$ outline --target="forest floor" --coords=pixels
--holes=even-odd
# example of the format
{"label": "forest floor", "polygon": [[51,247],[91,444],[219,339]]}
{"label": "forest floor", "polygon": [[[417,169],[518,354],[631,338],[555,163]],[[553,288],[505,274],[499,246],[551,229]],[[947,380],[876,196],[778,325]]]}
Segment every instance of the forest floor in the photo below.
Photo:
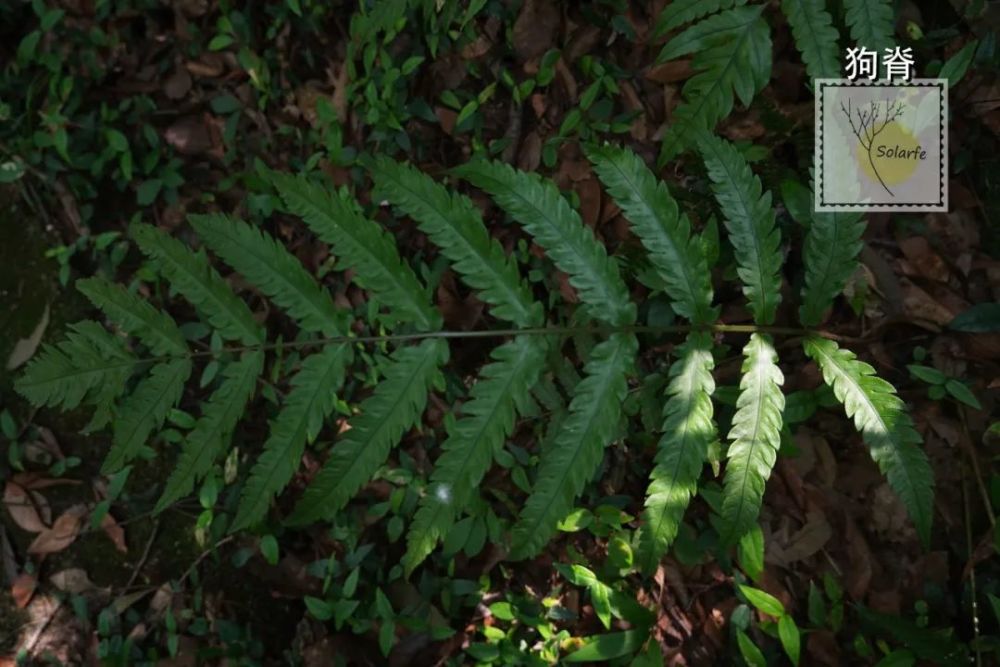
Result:
{"label": "forest floor", "polygon": [[[655,164],[663,127],[691,70],[687,60],[655,64],[663,39],[648,39],[661,2],[486,2],[481,13],[465,18],[465,2],[445,18],[411,1],[404,30],[368,33],[352,2],[231,3],[206,0],[12,2],[0,10],[0,62],[11,63],[0,77],[0,156],[24,172],[0,187],[0,363],[20,367],[40,344],[60,339],[67,323],[97,315],[71,284],[95,272],[127,282],[140,264],[124,233],[136,218],[179,233],[187,213],[217,209],[267,221],[272,204],[261,187],[262,165],[285,172],[316,168],[368,199],[354,158],[372,152],[409,160],[436,176],[485,147],[520,169],[543,172],[574,197],[584,222],[613,248],[629,233],[580,150],[581,140],[608,136]],[[804,403],[768,485],[760,518],[766,558],[755,584],[781,600],[803,625],[802,665],[874,664],[889,654],[944,665],[959,644],[989,663],[1000,642],[1000,621],[988,605],[999,593],[1000,428],[1000,340],[995,312],[976,334],[949,326],[974,305],[1000,301],[1000,99],[995,10],[968,18],[968,2],[907,2],[897,3],[899,39],[916,45],[921,64],[948,59],[972,40],[993,44],[951,91],[951,210],[945,214],[869,214],[861,268],[822,328],[860,343],[853,348],[895,386],[910,407],[935,472],[934,533],[926,549],[850,421],[818,398]],[[394,609],[416,609],[433,620],[431,631],[411,632],[400,622],[393,649],[383,658],[375,607],[356,610],[354,630],[318,620],[305,601],[326,591],[315,563],[333,556],[364,571],[360,588],[371,592],[402,551],[375,517],[347,541],[319,528],[284,532],[273,555],[255,535],[216,537],[196,528],[204,506],[193,497],[156,516],[152,513],[164,472],[161,458],[135,463],[121,496],[99,472],[108,434],[81,435],[89,415],[31,408],[13,391],[11,371],[0,371],[5,512],[0,513],[0,657],[0,664],[99,664],[276,664],[490,664],[490,625],[531,644],[539,635],[516,634],[494,602],[515,599],[559,608],[542,623],[564,643],[603,632],[592,601],[553,567],[567,553],[600,562],[608,551],[607,535],[640,511],[651,454],[636,462],[611,453],[597,494],[619,513],[582,530],[562,532],[537,559],[503,564],[492,547],[409,584],[398,581],[385,592]],[[633,576],[619,587],[657,615],[652,626],[666,665],[738,664],[729,618],[742,603],[733,587],[732,563],[717,560],[705,546],[710,508],[697,497],[671,553],[651,580]],[[778,2],[766,9],[774,46],[772,80],[748,110],[739,105],[717,131],[756,150],[754,167],[774,199],[790,259],[784,289],[790,296],[803,236],[780,195],[788,178],[809,183],[814,99]],[[434,292],[448,329],[484,328],[483,305],[446,277]],[[690,185],[696,171],[681,158],[658,172],[700,224],[712,216],[712,205]],[[313,272],[324,266],[326,252],[287,218],[266,224]],[[811,393],[822,383],[816,366],[791,350],[784,360],[787,392]],[[748,321],[743,296],[728,283],[716,293],[726,322]],[[738,383],[740,359],[734,351],[715,373],[720,388]],[[453,354],[472,368],[486,356],[474,339]],[[16,46],[53,10],[61,12],[26,51]],[[448,406],[432,401],[425,418],[433,429],[441,424]],[[386,501],[392,488],[374,481],[363,502]],[[780,660],[778,643],[763,634],[769,659]],[[507,81],[535,83],[516,97]],[[656,353],[667,355],[678,341],[665,340]],[[311,452],[301,468],[312,472],[318,463]],[[305,472],[285,493],[300,494]],[[369,44],[381,57],[365,67]],[[94,509],[111,496],[105,510],[94,523]],[[264,418],[249,427],[263,438]],[[429,602],[424,591],[449,589]],[[476,598],[492,576],[492,593]]]}

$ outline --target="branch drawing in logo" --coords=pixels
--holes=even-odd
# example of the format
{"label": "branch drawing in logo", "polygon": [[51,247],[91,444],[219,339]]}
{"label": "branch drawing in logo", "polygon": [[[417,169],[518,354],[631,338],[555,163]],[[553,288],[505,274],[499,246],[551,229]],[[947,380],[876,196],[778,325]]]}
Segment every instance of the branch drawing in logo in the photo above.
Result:
{"label": "branch drawing in logo", "polygon": [[[852,113],[851,99],[848,97],[846,106],[841,102],[841,109],[847,118],[851,129],[859,143],[859,153],[862,149],[867,158],[868,165],[862,165],[866,172],[875,177],[889,195],[895,197],[894,193],[890,189],[873,156],[873,151],[881,158],[903,157],[903,153],[908,153],[913,150],[904,148],[905,144],[914,143],[912,134],[895,121],[903,116],[904,106],[902,101],[885,100],[883,105],[880,101],[870,100],[867,110],[854,108],[859,123],[856,127]],[[888,135],[884,138],[891,140],[888,144],[884,142],[876,150],[875,139],[889,130]],[[910,174],[892,174],[897,178],[889,178],[890,181],[901,180]]]}

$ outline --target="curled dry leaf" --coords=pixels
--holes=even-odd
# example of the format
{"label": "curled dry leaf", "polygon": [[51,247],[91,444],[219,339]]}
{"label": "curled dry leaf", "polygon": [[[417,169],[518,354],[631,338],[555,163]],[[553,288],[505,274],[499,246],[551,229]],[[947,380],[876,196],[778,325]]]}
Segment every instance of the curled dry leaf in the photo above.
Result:
{"label": "curled dry leaf", "polygon": [[28,548],[28,554],[43,555],[59,552],[69,546],[79,534],[87,509],[82,505],[74,505],[68,509],[56,519],[52,527],[40,533]]}
{"label": "curled dry leaf", "polygon": [[39,511],[31,494],[22,486],[12,481],[8,481],[5,485],[4,502],[8,512],[15,523],[23,530],[34,533],[40,533],[48,529]]}
{"label": "curled dry leaf", "polygon": [[30,601],[37,585],[37,580],[33,575],[26,573],[21,573],[14,581],[12,585],[11,593],[16,605],[20,609],[25,608]]}

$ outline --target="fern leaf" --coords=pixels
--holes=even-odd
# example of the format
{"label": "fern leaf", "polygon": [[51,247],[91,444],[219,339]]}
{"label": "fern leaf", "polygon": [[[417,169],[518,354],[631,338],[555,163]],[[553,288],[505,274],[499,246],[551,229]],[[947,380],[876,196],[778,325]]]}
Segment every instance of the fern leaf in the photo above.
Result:
{"label": "fern leaf", "polygon": [[723,213],[725,223],[738,265],[738,273],[743,283],[743,290],[756,323],[760,325],[769,325],[773,323],[780,298],[782,256],[779,247],[781,242],[780,233],[776,227],[770,192],[763,192],[760,180],[751,170],[745,160],[729,142],[704,132],[699,138],[699,145],[718,201]]}
{"label": "fern leaf", "polygon": [[663,9],[657,19],[651,39],[656,39],[676,28],[718,11],[745,4],[747,0],[674,0]]}
{"label": "fern leaf", "polygon": [[283,174],[273,174],[272,179],[286,205],[292,212],[301,217],[319,238],[332,246],[341,259],[339,266],[343,269],[350,268],[355,270],[362,286],[371,291],[375,298],[389,307],[398,319],[415,323],[422,329],[427,331],[439,329],[442,317],[432,306],[426,292],[411,268],[402,261],[392,238],[374,222],[366,218],[346,191],[331,192],[300,177]]}
{"label": "fern leaf", "polygon": [[63,342],[54,345],[46,344],[32,359],[14,385],[17,392],[36,407],[60,407],[67,411],[76,408],[86,398],[100,394],[104,399],[97,404],[109,409],[114,399],[122,393],[137,361],[125,348],[123,340],[110,334],[98,323],[87,320],[68,325],[70,330]]}
{"label": "fern leaf", "polygon": [[627,390],[626,373],[637,352],[637,343],[634,337],[626,334],[614,334],[607,340],[595,346],[584,368],[585,377],[575,387],[568,414],[562,422],[550,445],[542,451],[536,482],[513,529],[511,558],[519,559],[537,554],[556,530],[556,525],[572,508],[572,504],[600,465],[603,450],[617,431],[621,408]]}
{"label": "fern leaf", "polygon": [[839,50],[838,46],[839,34],[832,24],[832,18],[826,9],[824,0],[782,0],[782,10],[787,18],[795,43],[802,56],[808,75],[813,78],[837,78],[840,73]]}
{"label": "fern leaf", "polygon": [[659,181],[636,154],[628,150],[608,145],[588,148],[587,154],[594,166],[595,172],[631,224],[646,248],[654,268],[663,280],[676,312],[697,324],[709,322],[717,318],[717,312],[711,305],[713,293],[710,273],[702,245],[698,239],[692,237],[690,223],[685,215],[679,213],[677,204],[664,183]]}
{"label": "fern leaf", "polygon": [[708,456],[708,448],[716,438],[711,397],[715,387],[712,371],[714,364],[712,353],[713,342],[709,333],[693,332],[678,352],[678,358],[671,368],[671,379],[666,391],[667,400],[663,408],[662,436],[659,443],[643,514],[643,523],[638,536],[637,564],[645,573],[652,573],[676,536],[685,510],[691,498],[697,491],[698,480]]}
{"label": "fern leaf", "polygon": [[215,460],[225,449],[229,438],[253,394],[257,380],[263,371],[264,355],[261,351],[254,351],[246,354],[239,360],[229,364],[222,372],[222,381],[207,401],[202,414],[182,444],[182,450],[154,510],[157,514],[192,491],[195,484],[209,472]]}
{"label": "fern leaf", "polygon": [[614,259],[608,257],[604,246],[598,241],[554,185],[535,174],[518,171],[503,163],[481,161],[466,163],[452,172],[489,193],[498,205],[522,225],[545,250],[558,268],[568,274],[570,284],[578,290],[581,299],[595,318],[616,326],[631,324],[635,320],[636,310]]}
{"label": "fern leaf", "polygon": [[158,364],[153,367],[149,375],[141,380],[133,392],[123,402],[114,424],[112,447],[102,466],[102,474],[113,474],[135,457],[153,432],[161,427],[171,409],[179,403],[183,393],[184,385],[191,373],[192,365],[189,359],[180,359]]}
{"label": "fern leaf", "polygon": [[139,338],[156,356],[184,355],[188,353],[188,348],[183,335],[172,318],[164,312],[156,309],[146,301],[119,285],[98,277],[77,280],[77,289],[83,294],[110,319],[116,323],[126,332]]}
{"label": "fern leaf", "polygon": [[291,380],[292,387],[281,410],[271,424],[269,435],[244,487],[237,512],[230,531],[234,532],[257,523],[265,517],[272,500],[291,479],[299,465],[307,443],[315,439],[336,401],[336,395],[343,383],[347,366],[352,358],[352,349],[346,345],[331,345],[305,359],[300,370]]}
{"label": "fern leaf", "polygon": [[484,367],[471,391],[471,400],[462,406],[463,415],[449,431],[449,436],[442,445],[442,453],[436,461],[429,491],[422,499],[407,537],[407,551],[402,562],[407,575],[429,555],[437,543],[452,526],[457,515],[468,506],[493,459],[514,427],[516,413],[523,411],[523,404],[542,369],[546,351],[544,341],[537,337],[522,336],[493,350],[494,362]]}
{"label": "fern leaf", "polygon": [[780,438],[784,397],[780,388],[784,380],[783,375],[777,365],[777,354],[769,337],[761,334],[753,334],[744,349],[744,360],[737,408],[728,437],[731,441],[728,450],[723,493],[722,514],[724,525],[722,541],[730,546],[755,524],[761,506],[766,482],[776,461]]}
{"label": "fern leaf", "polygon": [[497,241],[490,238],[477,208],[466,196],[452,193],[416,168],[385,158],[378,158],[371,164],[375,182],[374,199],[385,199],[398,207],[416,222],[451,262],[454,268],[471,288],[480,292],[481,298],[492,306],[493,315],[523,327],[539,326],[543,318],[542,305],[534,300],[529,287],[521,278],[516,265],[505,253]]}
{"label": "fern leaf", "polygon": [[761,16],[764,5],[732,8],[697,23],[669,41],[660,54],[659,62],[693,53],[692,66],[696,73],[685,84],[682,91],[684,101],[673,112],[670,126],[663,140],[659,160],[663,164],[691,145],[699,131],[711,130],[716,123],[730,114],[734,105],[734,94],[746,107],[769,82],[771,71],[771,41],[769,27]]}
{"label": "fern leaf", "polygon": [[159,229],[145,224],[133,224],[130,228],[130,234],[145,254],[152,260],[157,270],[169,281],[171,285],[196,307],[207,322],[225,339],[238,340],[248,345],[263,343],[265,338],[262,327],[254,321],[253,316],[247,305],[236,296],[202,253],[195,253],[180,242]]}
{"label": "fern leaf", "polygon": [[209,248],[289,314],[305,330],[327,336],[341,336],[348,324],[346,314],[337,309],[327,291],[321,287],[290,252],[270,235],[242,221],[219,214],[191,215],[187,218]]}
{"label": "fern leaf", "polygon": [[814,336],[805,341],[805,352],[820,365],[825,381],[831,388],[869,447],[871,455],[907,509],[925,546],[929,544],[932,522],[933,500],[933,473],[927,458],[921,447],[922,439],[906,411],[905,404],[896,394],[892,385],[878,377],[870,365],[858,360],[852,352],[839,348],[834,341]]}
{"label": "fern leaf", "polygon": [[845,19],[849,29],[851,38],[857,46],[875,50],[881,54],[884,48],[892,48],[895,29],[892,3],[888,0],[844,0]]}
{"label": "fern leaf", "polygon": [[444,384],[439,368],[447,361],[448,347],[441,339],[427,339],[417,346],[402,348],[393,355],[393,363],[386,372],[386,378],[376,386],[374,393],[360,405],[360,415],[350,420],[351,427],[340,441],[334,444],[329,459],[306,490],[287,523],[291,525],[301,525],[331,516],[344,507],[359,489],[370,480],[406,431],[415,424],[424,410],[430,388]]}
{"label": "fern leaf", "polygon": [[806,236],[803,252],[805,278],[799,315],[801,323],[808,327],[817,326],[822,320],[825,312],[858,267],[858,257],[863,245],[861,239],[866,226],[863,214],[855,212],[833,212],[829,213],[812,213],[809,230]]}

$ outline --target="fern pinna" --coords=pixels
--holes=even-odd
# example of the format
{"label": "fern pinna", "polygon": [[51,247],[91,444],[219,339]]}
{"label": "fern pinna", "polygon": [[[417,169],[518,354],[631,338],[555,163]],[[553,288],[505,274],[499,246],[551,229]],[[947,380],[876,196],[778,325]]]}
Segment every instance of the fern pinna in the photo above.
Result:
{"label": "fern pinna", "polygon": [[[653,573],[676,536],[721,437],[713,402],[718,332],[747,333],[735,412],[728,420],[718,527],[720,545],[733,545],[755,524],[780,446],[785,398],[775,335],[791,330],[773,326],[782,314],[784,250],[772,198],[736,147],[710,132],[739,100],[748,105],[769,79],[771,41],[762,6],[738,0],[676,1],[663,10],[655,34],[671,34],[660,59],[691,55],[694,69],[661,147],[661,160],[688,151],[703,163],[753,324],[724,325],[714,299],[712,226],[699,233],[664,184],[636,154],[617,146],[584,146],[594,172],[644,250],[650,271],[642,276],[610,253],[552,181],[492,161],[472,161],[451,171],[451,188],[412,166],[379,157],[363,163],[374,184],[371,198],[414,224],[463,284],[506,329],[459,332],[443,330],[445,319],[430,295],[440,271],[418,271],[390,233],[345,189],[332,189],[304,176],[270,174],[284,208],[331,250],[336,270],[363,289],[367,302],[350,311],[277,239],[259,227],[220,213],[189,216],[199,250],[151,225],[134,224],[129,232],[153,275],[188,303],[200,327],[186,327],[129,288],[95,277],[76,283],[106,321],[77,321],[60,343],[44,346],[15,385],[32,404],[69,410],[84,404],[94,408],[88,431],[114,426],[103,473],[113,473],[151,454],[150,446],[179,407],[191,407],[199,413],[183,438],[154,510],[160,512],[192,493],[230,454],[251,406],[272,403],[267,434],[224,515],[232,532],[280,520],[290,527],[337,519],[386,464],[409,432],[421,428],[433,442],[428,483],[419,488],[400,564],[409,575],[483,505],[480,489],[496,463],[508,468],[507,445],[519,427],[547,411],[532,478],[516,482],[526,493],[520,511],[506,494],[507,524],[490,511],[490,534],[510,558],[528,558],[542,550],[601,469],[607,447],[629,434],[626,399],[636,378],[650,369],[638,334],[678,334],[661,397],[648,486],[634,544],[635,567]],[[850,352],[815,331],[856,268],[865,222],[856,214],[807,215],[798,313],[805,355],[816,363],[926,542],[930,539],[933,479],[919,433],[892,387]],[[783,0],[781,6],[811,77],[832,75],[839,36],[823,0]],[[543,277],[527,281],[520,264],[488,230],[479,206],[458,188],[479,189],[564,276],[576,304],[562,303]],[[845,17],[852,36],[880,42],[889,36],[883,0],[844,0]],[[634,276],[661,293],[686,324],[664,328],[644,325],[629,285]],[[449,340],[470,336],[501,339],[473,378],[456,375]],[[306,449],[322,435],[334,442],[288,511],[273,507],[298,472]],[[467,395],[439,429],[422,426],[430,395],[459,385]],[[281,331],[262,323],[244,297],[269,303],[288,316]],[[226,264],[248,287],[241,296],[215,267]],[[565,339],[575,342],[576,355],[567,354]],[[192,332],[209,329],[208,344]]]}

